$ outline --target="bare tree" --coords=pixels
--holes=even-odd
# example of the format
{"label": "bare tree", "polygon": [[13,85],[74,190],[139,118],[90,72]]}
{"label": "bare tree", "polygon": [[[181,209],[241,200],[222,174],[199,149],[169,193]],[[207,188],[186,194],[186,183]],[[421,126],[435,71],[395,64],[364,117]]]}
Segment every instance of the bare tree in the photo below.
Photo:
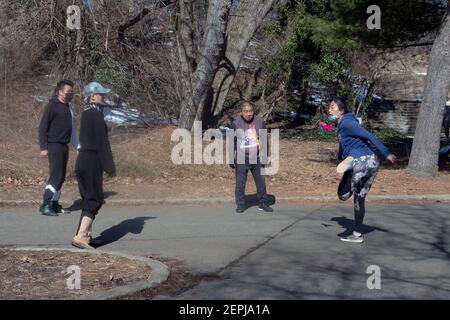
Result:
{"label": "bare tree", "polygon": [[440,135],[445,103],[450,89],[450,40],[449,36],[450,32],[450,5],[447,13],[431,51],[426,83],[421,107],[418,118],[414,141],[412,148],[410,160],[408,165],[407,172],[413,175],[424,176],[435,176],[438,172],[438,154],[440,143]]}
{"label": "bare tree", "polygon": [[214,96],[212,102],[212,110],[211,114],[216,117],[222,113],[224,103],[240,65],[243,56],[251,39],[267,14],[272,7],[277,1],[275,0],[260,1],[250,0],[241,0],[238,5],[236,12],[230,19],[227,31],[227,49],[222,67],[217,73],[213,84]]}
{"label": "bare tree", "polygon": [[[178,46],[178,55],[180,66],[178,90],[181,106],[179,126],[191,130],[194,120],[203,120],[206,112],[215,116],[219,115],[222,111],[224,101],[230,89],[244,53],[253,35],[276,0],[230,0],[224,1],[212,0],[206,1],[180,0],[179,5],[179,18],[177,34]],[[202,29],[202,18],[198,19],[196,13],[200,12],[199,3],[208,7],[206,21]]]}
{"label": "bare tree", "polygon": [[180,66],[178,85],[181,106],[179,122],[179,126],[184,128],[191,129],[198,112],[201,112],[202,107],[219,62],[221,60],[222,48],[225,44],[225,40],[224,36],[228,19],[228,13],[231,1],[215,0],[209,0],[206,22],[203,37],[199,48],[196,48],[196,40],[194,30],[195,1],[189,0],[180,0],[177,41],[178,43],[178,55]]}

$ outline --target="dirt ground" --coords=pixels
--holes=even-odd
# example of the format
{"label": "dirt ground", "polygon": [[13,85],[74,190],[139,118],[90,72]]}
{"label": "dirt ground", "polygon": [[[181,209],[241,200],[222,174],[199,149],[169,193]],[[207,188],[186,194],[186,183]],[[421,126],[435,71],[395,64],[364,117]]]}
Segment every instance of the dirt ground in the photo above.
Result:
{"label": "dirt ground", "polygon": [[[150,274],[150,268],[142,262],[132,260],[107,254],[77,253],[65,251],[19,251],[4,249],[0,249],[0,299],[5,300],[18,299],[22,300],[35,299],[74,299],[82,297],[100,290],[104,290],[133,283],[147,279]],[[67,280],[74,272],[67,269],[74,265],[79,266],[81,279],[80,289],[68,289]]]}

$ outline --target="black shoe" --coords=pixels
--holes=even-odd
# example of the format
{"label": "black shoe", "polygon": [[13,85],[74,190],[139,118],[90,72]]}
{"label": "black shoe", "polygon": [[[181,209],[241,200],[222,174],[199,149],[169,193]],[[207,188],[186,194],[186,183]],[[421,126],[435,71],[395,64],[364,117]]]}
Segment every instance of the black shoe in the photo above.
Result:
{"label": "black shoe", "polygon": [[272,208],[269,206],[265,204],[259,204],[258,209],[260,211],[268,212],[272,212],[274,211],[273,208]]}
{"label": "black shoe", "polygon": [[338,197],[341,201],[345,201],[351,198],[351,197],[353,193],[351,189],[351,184],[353,173],[353,169],[349,170],[347,170],[343,175],[341,180],[338,186],[338,190],[337,193]]}
{"label": "black shoe", "polygon": [[51,207],[54,212],[59,213],[63,213],[67,214],[71,212],[67,208],[65,209],[56,201],[52,201],[51,203]]}
{"label": "black shoe", "polygon": [[40,211],[42,215],[49,216],[58,216],[58,213],[53,210],[50,206],[51,205],[45,204],[40,207]]}
{"label": "black shoe", "polygon": [[236,214],[240,214],[244,213],[245,209],[244,207],[240,206],[239,205],[236,209]]}
{"label": "black shoe", "polygon": [[57,213],[62,213],[62,206],[56,201],[51,201],[51,202],[50,206],[53,211]]}
{"label": "black shoe", "polygon": [[337,236],[341,238],[349,236],[353,234],[353,231],[350,229],[346,229],[346,230],[338,234]]}

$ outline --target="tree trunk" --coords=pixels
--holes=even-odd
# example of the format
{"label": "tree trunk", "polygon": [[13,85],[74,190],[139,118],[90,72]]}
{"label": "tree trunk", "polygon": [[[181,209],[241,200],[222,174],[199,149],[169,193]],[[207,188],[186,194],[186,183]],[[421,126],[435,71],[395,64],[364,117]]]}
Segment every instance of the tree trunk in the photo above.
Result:
{"label": "tree trunk", "polygon": [[435,176],[438,172],[438,153],[440,145],[440,135],[442,124],[445,103],[450,89],[450,18],[448,13],[441,27],[439,34],[434,43],[432,48],[421,108],[419,114],[411,155],[408,166],[407,172],[413,175],[420,176]]}
{"label": "tree trunk", "polygon": [[223,56],[225,41],[225,32],[227,25],[230,1],[218,0],[210,0],[209,3],[206,22],[199,52],[195,53],[194,27],[193,2],[188,0],[181,0],[180,7],[179,23],[177,35],[178,49],[178,54],[181,70],[180,68],[178,83],[181,106],[179,124],[181,128],[191,129],[196,118],[201,120],[203,116],[205,100],[207,102],[207,95],[219,63]]}
{"label": "tree trunk", "polygon": [[231,17],[227,31],[227,48],[224,61],[222,62],[223,66],[216,74],[213,85],[214,93],[212,110],[212,114],[217,117],[222,113],[224,103],[236,75],[243,56],[252,37],[264,18],[277,0],[241,0],[238,5],[236,13]]}
{"label": "tree trunk", "polygon": [[195,47],[193,34],[198,34],[198,25],[194,25],[195,18],[192,0],[180,0],[180,6],[179,23],[177,35],[178,47],[178,55],[180,66],[178,88],[181,105],[179,123],[179,127],[191,129],[194,120],[204,120],[206,115],[214,117],[222,113],[223,104],[232,84],[248,44],[267,13],[277,0],[240,0],[236,11],[228,20],[228,12],[232,0],[209,0],[207,19],[201,48],[197,54],[191,49]]}

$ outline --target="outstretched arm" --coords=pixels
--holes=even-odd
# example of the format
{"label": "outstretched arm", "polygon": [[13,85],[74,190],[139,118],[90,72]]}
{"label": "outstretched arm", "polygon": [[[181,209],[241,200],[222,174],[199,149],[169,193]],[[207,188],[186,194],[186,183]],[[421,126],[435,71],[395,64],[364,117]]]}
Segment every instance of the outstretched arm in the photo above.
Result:
{"label": "outstretched arm", "polygon": [[348,134],[352,136],[360,138],[371,142],[380,152],[385,158],[389,158],[388,157],[391,153],[383,143],[371,133],[356,123],[347,123],[345,126],[345,130],[347,130]]}

